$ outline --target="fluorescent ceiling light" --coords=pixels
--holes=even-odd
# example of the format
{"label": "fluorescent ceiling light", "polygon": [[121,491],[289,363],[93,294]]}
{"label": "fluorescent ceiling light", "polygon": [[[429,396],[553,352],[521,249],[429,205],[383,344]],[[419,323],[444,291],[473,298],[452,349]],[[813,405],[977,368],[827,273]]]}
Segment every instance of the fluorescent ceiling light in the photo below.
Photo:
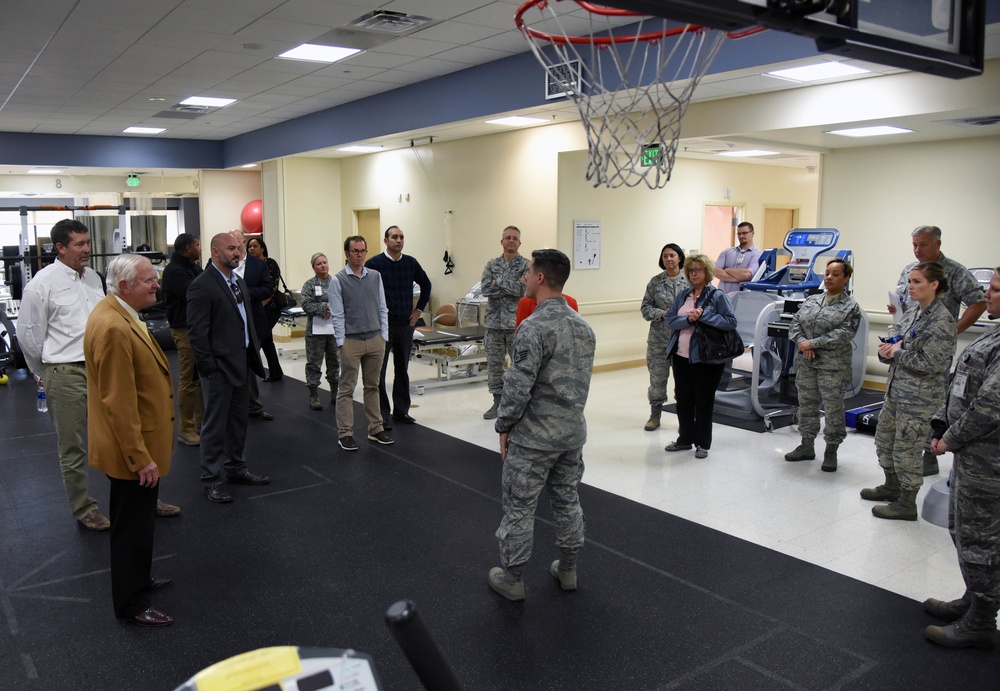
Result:
{"label": "fluorescent ceiling light", "polygon": [[496,124],[510,126],[517,126],[546,123],[550,121],[546,119],[520,116],[513,116],[507,117],[484,121],[489,124]]}
{"label": "fluorescent ceiling light", "polygon": [[166,130],[165,128],[141,127],[133,126],[125,129],[122,133],[133,134],[158,134]]}
{"label": "fluorescent ceiling light", "polygon": [[360,145],[351,146],[340,148],[337,150],[348,152],[368,153],[380,151],[384,148],[382,146]]}
{"label": "fluorescent ceiling light", "polygon": [[181,105],[200,106],[219,108],[224,107],[236,102],[236,99],[217,98],[207,97],[191,97],[180,102]]}
{"label": "fluorescent ceiling light", "polygon": [[343,59],[361,51],[359,49],[311,44],[306,43],[277,56],[279,58],[318,62],[332,63]]}
{"label": "fluorescent ceiling light", "polygon": [[252,164],[245,164],[240,167],[242,168],[256,168],[258,164],[254,163],[250,163]]}
{"label": "fluorescent ceiling light", "polygon": [[718,155],[732,157],[751,157],[775,155],[781,153],[777,151],[763,150],[739,150],[735,151],[730,151],[718,152]]}
{"label": "fluorescent ceiling light", "polygon": [[27,170],[27,174],[60,174],[64,173],[64,169],[50,168],[35,168]]}
{"label": "fluorescent ceiling light", "polygon": [[913,130],[891,126],[870,126],[872,127],[851,128],[826,132],[824,133],[851,137],[860,137],[879,136],[912,132]]}
{"label": "fluorescent ceiling light", "polygon": [[817,64],[768,72],[764,76],[768,76],[800,82],[809,82],[868,73],[868,70],[843,63],[834,61],[825,61]]}

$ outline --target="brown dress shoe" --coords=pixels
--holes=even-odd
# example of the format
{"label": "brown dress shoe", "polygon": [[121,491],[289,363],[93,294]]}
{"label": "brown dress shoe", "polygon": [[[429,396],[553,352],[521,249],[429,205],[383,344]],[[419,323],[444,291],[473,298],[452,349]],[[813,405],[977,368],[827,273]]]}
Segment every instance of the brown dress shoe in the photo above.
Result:
{"label": "brown dress shoe", "polygon": [[170,625],[175,622],[173,618],[151,607],[139,614],[125,618],[126,622],[146,627],[161,627]]}
{"label": "brown dress shoe", "polygon": [[161,517],[170,517],[178,515],[181,511],[180,507],[172,505],[157,499],[156,510],[156,516]]}
{"label": "brown dress shoe", "polygon": [[79,523],[88,530],[97,531],[105,531],[110,529],[110,521],[104,516],[100,512],[96,507],[77,520]]}

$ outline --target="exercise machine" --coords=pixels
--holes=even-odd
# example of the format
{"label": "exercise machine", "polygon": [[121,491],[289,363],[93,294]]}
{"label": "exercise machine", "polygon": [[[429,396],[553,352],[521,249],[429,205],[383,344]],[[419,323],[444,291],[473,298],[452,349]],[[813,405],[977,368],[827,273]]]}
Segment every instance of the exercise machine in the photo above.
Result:
{"label": "exercise machine", "polygon": [[[797,401],[793,388],[795,346],[788,338],[789,328],[800,303],[810,295],[822,292],[824,268],[816,269],[820,257],[841,258],[852,265],[854,253],[849,250],[834,250],[841,234],[835,228],[794,228],[785,235],[784,250],[771,249],[762,253],[761,266],[753,280],[743,283],[739,292],[730,295],[737,321],[737,330],[750,351],[750,370],[738,366],[747,356],[729,363],[716,397],[715,410],[721,415],[749,420],[762,419],[766,431],[773,430],[773,418],[797,415]],[[865,372],[868,331],[867,319],[862,311],[862,322],[852,342],[852,382],[844,398],[854,396],[860,391]],[[791,255],[785,267],[777,268],[778,256]]]}

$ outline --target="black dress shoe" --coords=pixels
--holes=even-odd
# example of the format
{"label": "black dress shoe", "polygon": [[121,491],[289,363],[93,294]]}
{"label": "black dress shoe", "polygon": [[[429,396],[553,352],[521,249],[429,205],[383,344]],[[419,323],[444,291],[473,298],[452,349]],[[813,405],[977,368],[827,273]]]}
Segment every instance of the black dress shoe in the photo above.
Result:
{"label": "black dress shoe", "polygon": [[125,618],[126,622],[146,627],[161,627],[170,625],[175,622],[173,618],[151,607],[141,613],[133,616]]}
{"label": "black dress shoe", "polygon": [[256,418],[261,420],[270,421],[274,420],[274,416],[265,410],[250,413],[250,417]]}
{"label": "black dress shoe", "polygon": [[207,498],[211,501],[217,503],[228,503],[233,501],[233,497],[223,489],[220,484],[215,484],[204,487],[204,492]]}
{"label": "black dress shoe", "polygon": [[283,378],[284,374],[280,374],[276,376],[269,376],[264,378],[263,381],[266,382],[275,382],[279,381]]}
{"label": "black dress shoe", "polygon": [[164,577],[162,578],[151,578],[150,583],[148,589],[152,591],[159,590],[171,584],[173,579]]}
{"label": "black dress shoe", "polygon": [[263,475],[256,475],[247,470],[245,470],[238,474],[227,476],[227,482],[231,484],[256,485],[264,485],[270,483],[270,477]]}
{"label": "black dress shoe", "polygon": [[415,424],[416,420],[408,414],[393,414],[392,418],[394,421],[406,424]]}

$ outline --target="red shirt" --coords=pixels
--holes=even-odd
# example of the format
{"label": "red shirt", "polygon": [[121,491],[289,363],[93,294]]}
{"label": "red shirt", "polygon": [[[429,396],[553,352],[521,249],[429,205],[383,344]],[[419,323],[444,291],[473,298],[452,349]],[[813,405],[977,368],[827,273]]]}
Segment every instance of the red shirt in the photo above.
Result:
{"label": "red shirt", "polygon": [[[524,297],[519,300],[517,310],[515,328],[525,319],[533,313],[537,305],[537,301],[531,298]],[[568,304],[575,312],[579,313],[577,301],[569,295],[563,294]]]}

